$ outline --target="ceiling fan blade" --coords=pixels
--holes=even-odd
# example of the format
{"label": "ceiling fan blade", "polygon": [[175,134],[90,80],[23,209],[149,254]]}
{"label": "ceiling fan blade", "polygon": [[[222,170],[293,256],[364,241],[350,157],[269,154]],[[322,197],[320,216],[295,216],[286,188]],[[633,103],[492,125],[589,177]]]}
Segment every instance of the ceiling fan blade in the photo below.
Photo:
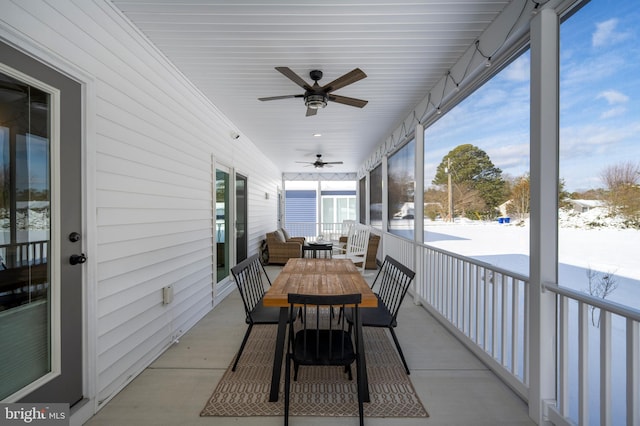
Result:
{"label": "ceiling fan blade", "polygon": [[368,103],[368,101],[359,99],[342,96],[336,95],[329,95],[327,100],[355,107],[362,108]]}
{"label": "ceiling fan blade", "polygon": [[299,95],[287,95],[270,97],[258,98],[258,100],[263,101],[267,101],[283,99],[294,98],[300,98],[305,96],[301,94]]}
{"label": "ceiling fan blade", "polygon": [[298,85],[306,90],[311,90],[311,86],[303,79],[294,72],[288,67],[275,67],[275,69],[284,75],[292,81]]}
{"label": "ceiling fan blade", "polygon": [[338,78],[333,81],[322,87],[322,90],[327,93],[334,91],[348,85],[356,82],[367,77],[365,73],[361,69],[357,68]]}
{"label": "ceiling fan blade", "polygon": [[341,161],[338,161],[334,162],[323,162],[323,164],[327,165],[327,164],[331,165],[332,164],[343,164],[343,162]]}
{"label": "ceiling fan blade", "polygon": [[316,115],[318,110],[316,109],[311,108],[307,108],[306,117]]}

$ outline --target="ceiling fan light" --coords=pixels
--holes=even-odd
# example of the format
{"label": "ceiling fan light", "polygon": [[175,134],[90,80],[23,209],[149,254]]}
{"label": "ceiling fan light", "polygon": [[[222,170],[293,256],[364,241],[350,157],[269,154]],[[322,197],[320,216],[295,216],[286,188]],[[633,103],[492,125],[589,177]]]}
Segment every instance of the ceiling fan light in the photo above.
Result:
{"label": "ceiling fan light", "polygon": [[313,95],[308,95],[305,99],[305,104],[308,108],[315,109],[320,109],[326,107],[327,103],[327,97],[321,94],[311,94]]}

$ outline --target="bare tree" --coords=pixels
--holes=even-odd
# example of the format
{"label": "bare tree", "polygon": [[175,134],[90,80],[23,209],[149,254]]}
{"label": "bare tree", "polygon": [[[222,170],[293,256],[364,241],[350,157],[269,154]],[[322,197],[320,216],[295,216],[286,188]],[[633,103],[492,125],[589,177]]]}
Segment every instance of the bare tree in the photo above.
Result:
{"label": "bare tree", "polygon": [[511,195],[511,201],[507,207],[507,211],[509,214],[513,214],[522,220],[527,216],[530,210],[530,179],[528,175],[524,175],[513,182],[510,193]]}
{"label": "bare tree", "polygon": [[439,187],[430,187],[424,191],[424,199],[425,207],[424,212],[425,216],[434,221],[439,216],[443,218],[447,217],[447,191]]}
{"label": "bare tree", "polygon": [[474,216],[473,219],[480,219],[478,213],[487,209],[486,204],[480,192],[472,187],[472,185],[462,182],[464,183],[454,183],[453,187],[454,207],[454,216],[460,216],[464,217],[468,215]]}
{"label": "bare tree", "polygon": [[[617,288],[617,280],[615,277],[613,272],[601,273],[588,268],[586,272],[588,280],[588,293],[593,296],[603,299],[603,300]],[[598,309],[598,316],[596,322],[595,313],[596,307],[590,306],[592,326],[600,327],[600,312]]]}
{"label": "bare tree", "polygon": [[606,167],[601,173],[601,177],[606,189],[605,198],[612,213],[620,213],[628,219],[636,221],[640,218],[640,163],[628,162],[624,162]]}

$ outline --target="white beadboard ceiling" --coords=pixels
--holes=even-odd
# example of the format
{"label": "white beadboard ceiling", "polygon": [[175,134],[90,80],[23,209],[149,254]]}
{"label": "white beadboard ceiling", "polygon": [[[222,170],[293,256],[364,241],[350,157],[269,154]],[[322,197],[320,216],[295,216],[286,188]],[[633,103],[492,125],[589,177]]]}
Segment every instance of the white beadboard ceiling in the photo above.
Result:
{"label": "white beadboard ceiling", "polygon": [[[309,172],[320,171],[295,161],[313,161],[319,152],[325,161],[343,161],[344,165],[336,165],[325,172],[355,172],[378,145],[388,137],[510,2],[523,0],[414,0],[394,2],[387,0],[334,0],[330,1],[278,0],[113,0],[113,4],[205,95],[231,120],[244,137],[248,137],[284,172]],[[257,98],[304,93],[302,89],[273,68],[287,66],[310,84],[309,71],[317,69],[325,73],[320,85],[325,84],[357,67],[367,73],[367,78],[338,90],[334,94],[368,100],[368,104],[362,109],[331,102],[315,116],[305,117],[306,108],[301,98],[260,102]]]}

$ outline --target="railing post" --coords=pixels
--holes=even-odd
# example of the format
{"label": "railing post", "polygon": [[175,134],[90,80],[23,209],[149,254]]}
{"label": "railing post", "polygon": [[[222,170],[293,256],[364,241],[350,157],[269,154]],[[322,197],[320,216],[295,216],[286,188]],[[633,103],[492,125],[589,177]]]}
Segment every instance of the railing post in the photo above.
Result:
{"label": "railing post", "polygon": [[545,415],[545,405],[556,401],[556,296],[551,292],[544,292],[542,284],[546,282],[557,283],[558,201],[559,176],[558,169],[559,134],[559,18],[553,9],[543,9],[531,20],[531,81],[530,142],[531,201],[530,226],[530,284],[529,288],[530,318],[529,324],[530,338],[530,376],[529,415],[538,424],[544,424],[548,421]]}

